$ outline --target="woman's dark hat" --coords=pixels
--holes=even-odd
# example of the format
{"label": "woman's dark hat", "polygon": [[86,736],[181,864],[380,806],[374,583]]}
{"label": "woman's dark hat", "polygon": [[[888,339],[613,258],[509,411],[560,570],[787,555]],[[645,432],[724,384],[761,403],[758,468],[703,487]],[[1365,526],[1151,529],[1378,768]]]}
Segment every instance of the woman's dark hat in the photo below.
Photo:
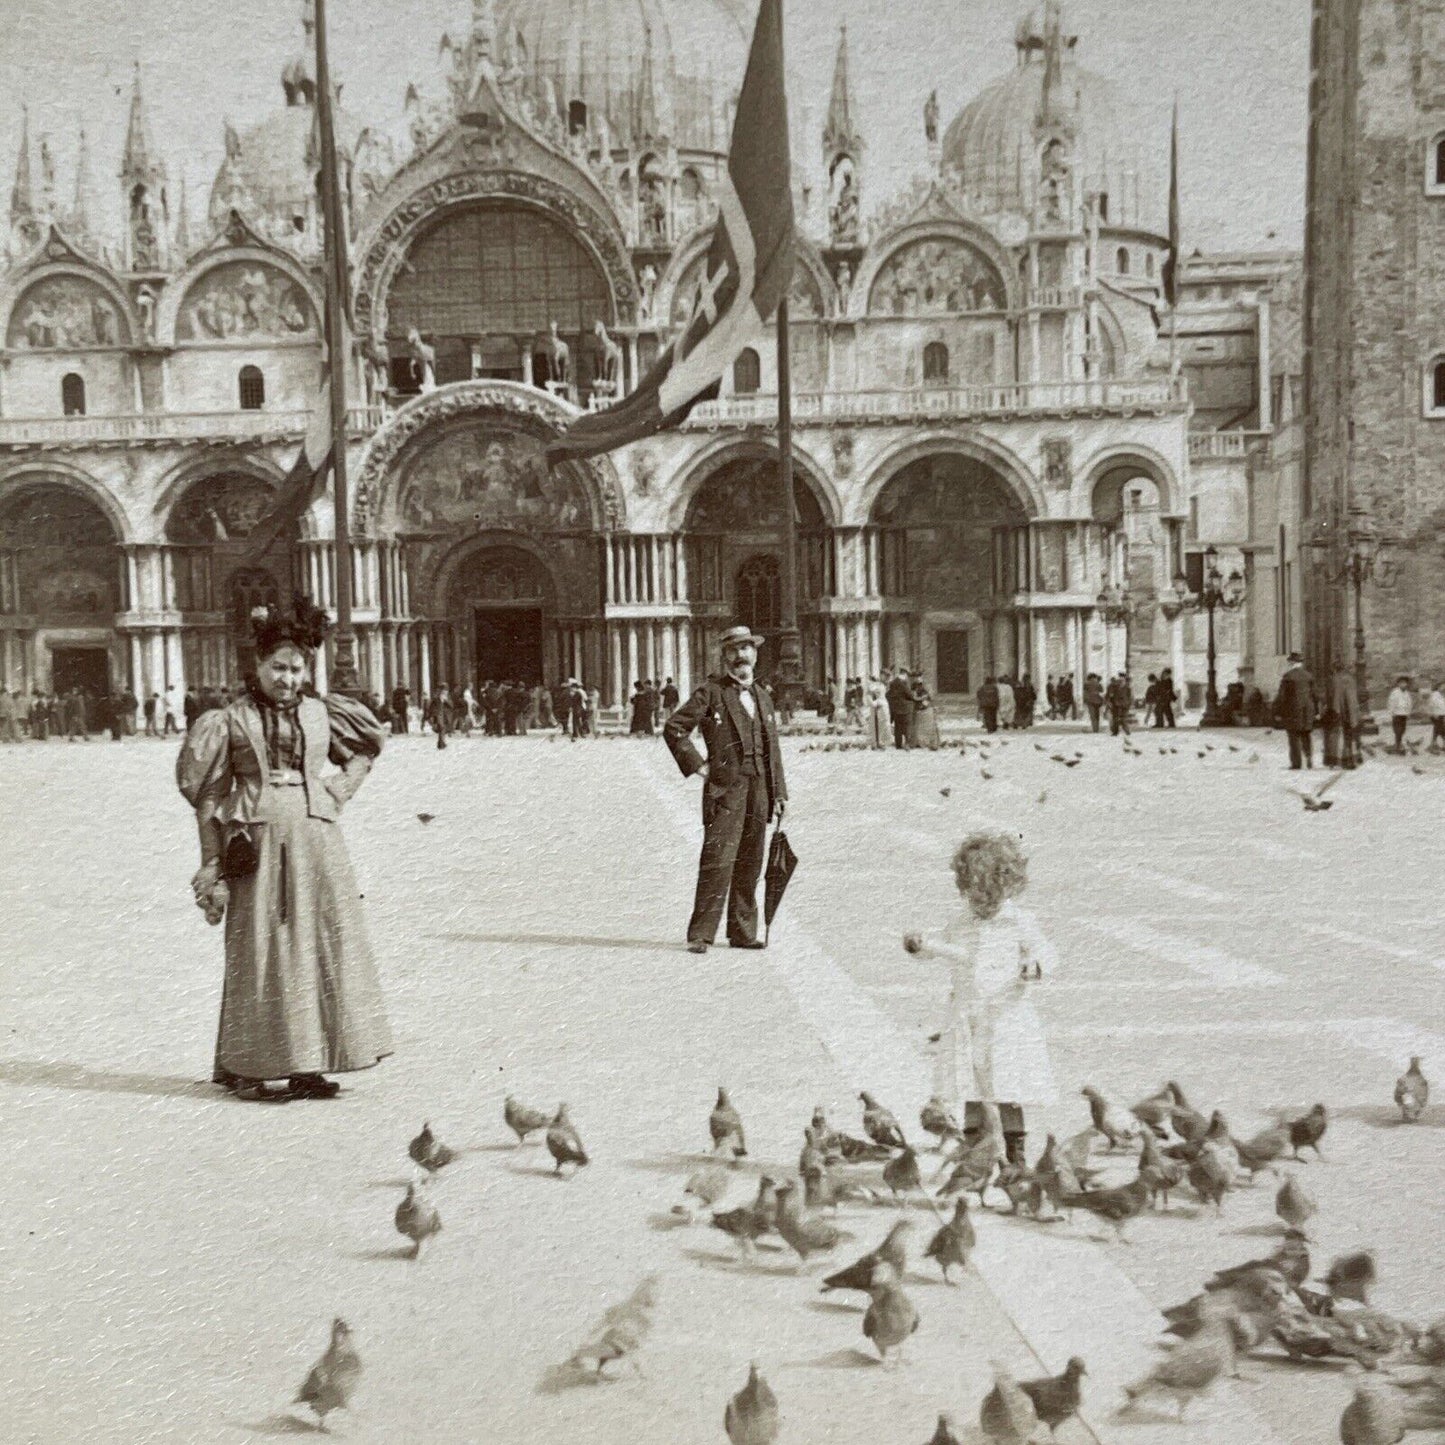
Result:
{"label": "woman's dark hat", "polygon": [[322,645],[331,625],[325,611],[313,605],[306,595],[295,593],[290,610],[284,610],[272,603],[252,609],[249,619],[259,659],[264,658],[283,645],[293,645],[308,653],[313,653]]}

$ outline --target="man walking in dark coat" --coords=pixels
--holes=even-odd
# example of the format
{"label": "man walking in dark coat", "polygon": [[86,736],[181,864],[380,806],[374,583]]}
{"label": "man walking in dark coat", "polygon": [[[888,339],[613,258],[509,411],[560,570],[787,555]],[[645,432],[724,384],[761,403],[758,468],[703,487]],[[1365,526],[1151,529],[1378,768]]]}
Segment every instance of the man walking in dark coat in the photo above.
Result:
{"label": "man walking in dark coat", "polygon": [[[685,777],[702,772],[704,836],[694,908],[686,931],[689,952],[704,954],[715,938],[726,904],[728,941],[735,948],[757,949],[766,946],[758,936],[757,887],[765,861],[767,824],[774,818],[781,819],[787,796],[775,713],[769,696],[753,681],[758,648],[763,640],[744,625],[725,630],[720,641],[723,675],[709,679],[665,722],[664,738]],[[707,753],[705,760],[690,738],[700,728]]]}
{"label": "man walking in dark coat", "polygon": [[989,676],[978,690],[976,697],[980,718],[985,729],[989,733],[997,732],[1000,701],[999,689],[993,676]]}
{"label": "man walking in dark coat", "polygon": [[895,736],[895,748],[905,750],[909,749],[911,728],[915,707],[914,695],[911,682],[905,670],[900,669],[888,684],[886,695]]}
{"label": "man walking in dark coat", "polygon": [[1275,712],[1280,726],[1288,733],[1290,769],[1312,768],[1312,734],[1316,719],[1313,675],[1304,667],[1302,655],[1296,652],[1289,655],[1289,668],[1282,677],[1275,703]]}
{"label": "man walking in dark coat", "polygon": [[1083,697],[1092,731],[1096,733],[1100,732],[1100,718],[1106,695],[1101,678],[1097,673],[1090,672],[1086,678],[1083,690]]}

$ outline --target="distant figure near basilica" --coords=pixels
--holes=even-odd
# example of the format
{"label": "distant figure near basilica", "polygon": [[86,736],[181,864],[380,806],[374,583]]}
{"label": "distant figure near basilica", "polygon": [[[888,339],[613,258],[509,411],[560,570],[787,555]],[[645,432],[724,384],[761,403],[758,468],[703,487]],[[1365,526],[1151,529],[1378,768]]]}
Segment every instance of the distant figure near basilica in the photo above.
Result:
{"label": "distant figure near basilica", "polygon": [[[381,751],[385,731],[365,706],[339,696],[317,697],[306,678],[326,629],[326,617],[299,597],[291,618],[270,607],[253,614],[257,664],[243,697],[226,707],[206,712],[188,732],[176,767],[179,789],[196,812],[202,863],[192,881],[193,894],[212,924],[225,920],[225,976],[213,1080],[251,1102],[334,1097],[340,1087],[325,1075],[368,1068],[392,1052],[392,1041],[353,874],[337,820]],[[328,760],[341,771],[322,776]]]}
{"label": "distant figure near basilica", "polygon": [[[754,670],[762,639],[744,625],[726,629],[720,640],[723,675],[709,679],[666,722],[663,735],[685,777],[700,772],[704,778],[703,805],[704,836],[695,902],[687,933],[688,949],[704,954],[714,940],[727,904],[727,938],[732,947],[754,949],[766,947],[758,935],[757,888],[764,864],[767,825],[774,818],[781,818],[787,797],[775,712],[767,692],[755,685]],[[692,733],[700,728],[707,751],[705,760],[691,741]]]}

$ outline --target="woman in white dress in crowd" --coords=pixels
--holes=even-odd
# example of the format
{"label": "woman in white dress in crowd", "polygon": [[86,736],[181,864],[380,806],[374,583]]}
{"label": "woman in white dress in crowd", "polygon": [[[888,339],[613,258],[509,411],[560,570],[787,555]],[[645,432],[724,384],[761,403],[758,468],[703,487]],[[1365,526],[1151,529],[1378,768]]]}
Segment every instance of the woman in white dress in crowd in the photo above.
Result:
{"label": "woman in white dress in crowd", "polygon": [[977,833],[966,838],[953,855],[952,865],[958,890],[969,906],[940,935],[907,934],[903,947],[921,957],[946,960],[951,966],[951,992],[935,1058],[934,1091],[953,1109],[963,1109],[971,1101],[998,1103],[1010,1157],[1022,1159],[1025,1127],[1023,1109],[1054,1106],[1057,1094],[1042,1023],[1030,996],[1038,981],[1054,968],[1055,954],[1034,918],[1013,901],[1027,886],[1027,861],[1015,836],[1003,833]]}
{"label": "woman in white dress in crowd", "polygon": [[865,734],[874,750],[889,748],[892,740],[892,730],[884,682],[875,675],[868,684],[868,702],[865,725]]}

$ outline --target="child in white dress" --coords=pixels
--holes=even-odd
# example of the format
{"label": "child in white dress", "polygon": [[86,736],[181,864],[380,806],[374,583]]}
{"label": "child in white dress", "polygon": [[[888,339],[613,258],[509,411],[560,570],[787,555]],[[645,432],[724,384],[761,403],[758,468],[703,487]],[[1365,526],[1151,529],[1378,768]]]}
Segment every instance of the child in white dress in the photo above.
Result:
{"label": "child in white dress", "polygon": [[973,1100],[998,1102],[1012,1158],[1023,1149],[1023,1108],[1052,1106],[1058,1099],[1042,1023],[1029,995],[1035,985],[1055,965],[1056,955],[1035,920],[1012,900],[1027,886],[1027,861],[1014,835],[973,834],[957,848],[952,864],[959,892],[968,900],[968,909],[941,934],[925,937],[916,933],[905,936],[904,948],[918,956],[950,960],[952,988],[935,1058],[934,1090],[956,1110]]}

